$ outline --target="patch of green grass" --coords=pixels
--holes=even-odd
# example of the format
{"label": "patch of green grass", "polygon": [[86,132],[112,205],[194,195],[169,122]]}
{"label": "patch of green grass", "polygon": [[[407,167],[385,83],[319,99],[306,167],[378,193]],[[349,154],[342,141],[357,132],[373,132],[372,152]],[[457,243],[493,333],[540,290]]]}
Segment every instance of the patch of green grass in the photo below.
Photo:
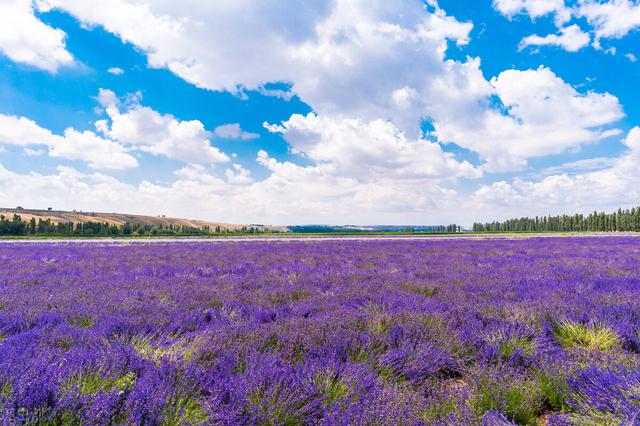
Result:
{"label": "patch of green grass", "polygon": [[402,286],[405,290],[422,296],[426,298],[431,298],[437,294],[439,289],[436,287],[425,286],[417,285],[412,283],[406,282]]}
{"label": "patch of green grass", "polygon": [[562,320],[555,326],[553,331],[559,344],[563,347],[567,349],[578,347],[589,350],[608,351],[619,345],[619,336],[612,330],[602,325],[587,326],[583,324],[567,320]]}
{"label": "patch of green grass", "polygon": [[369,365],[373,365],[375,360],[373,360],[371,351],[367,350],[364,348],[360,348],[350,352],[348,357],[351,362]]}
{"label": "patch of green grass", "polygon": [[155,336],[136,336],[131,339],[131,343],[138,354],[144,358],[159,362],[161,358],[166,358],[171,361],[176,361],[183,360],[189,362],[201,347],[201,342],[196,339],[188,339],[190,338],[179,339],[168,345],[163,345],[158,342],[159,339]]}
{"label": "patch of green grass", "polygon": [[82,395],[92,395],[101,392],[107,392],[115,388],[120,389],[120,392],[124,392],[133,386],[137,378],[135,372],[130,372],[120,377],[104,377],[99,373],[92,373],[85,375],[78,376],[69,380],[65,386],[65,390],[69,390],[76,387]]}
{"label": "patch of green grass", "polygon": [[334,374],[326,374],[318,373],[314,380],[314,385],[317,387],[324,398],[323,405],[329,405],[345,398],[352,393],[352,389],[344,383]]}
{"label": "patch of green grass", "polygon": [[563,377],[541,374],[537,376],[537,380],[540,391],[544,398],[544,403],[551,411],[562,412],[567,411],[569,407],[566,402],[568,398],[569,388],[566,378]]}
{"label": "patch of green grass", "polygon": [[301,413],[308,401],[302,398],[298,399],[291,399],[291,392],[295,390],[286,389],[283,383],[275,386],[270,386],[267,388],[261,388],[251,393],[248,397],[248,410],[252,412],[257,413],[259,417],[258,424],[263,425],[301,425],[305,424],[304,417]]}
{"label": "patch of green grass", "polygon": [[288,304],[286,303],[295,302],[309,297],[312,294],[307,290],[302,289],[290,292],[280,291],[274,293],[268,294],[267,299],[271,305],[276,306],[282,306]]}
{"label": "patch of green grass", "polygon": [[512,382],[490,380],[484,379],[477,384],[477,392],[472,401],[471,404],[479,418],[488,412],[493,411],[499,411],[512,421],[519,425],[529,425],[533,426],[537,424],[537,420],[544,410],[543,402],[544,398],[536,382],[526,379],[525,380],[519,379]]}
{"label": "patch of green grass", "polygon": [[221,300],[213,298],[215,299],[209,299],[208,306],[211,308],[216,309],[220,309],[223,307],[223,303]]}
{"label": "patch of green grass", "polygon": [[73,316],[75,317],[67,318],[67,322],[70,326],[74,326],[82,328],[90,328],[94,326],[95,322],[90,316]]}
{"label": "patch of green grass", "polygon": [[369,319],[368,328],[371,333],[378,335],[382,335],[388,333],[392,322],[390,316],[382,314],[380,315],[376,315]]}
{"label": "patch of green grass", "polygon": [[291,293],[289,297],[290,301],[293,302],[307,298],[311,296],[311,294],[308,290],[300,289],[302,290],[297,290]]}
{"label": "patch of green grass", "polygon": [[383,365],[378,365],[376,369],[375,368],[377,377],[384,381],[386,383],[391,385],[395,385],[406,384],[407,380],[405,376],[401,373],[389,366]]}
{"label": "patch of green grass", "polygon": [[0,396],[7,398],[11,393],[13,388],[11,383],[0,383]]}
{"label": "patch of green grass", "polygon": [[625,423],[625,419],[608,412],[601,412],[590,408],[585,414],[574,414],[569,417],[576,425],[585,426],[612,426],[631,425],[631,423]]}
{"label": "patch of green grass", "polygon": [[204,424],[208,422],[208,415],[197,400],[190,396],[179,396],[171,399],[165,406],[163,410],[164,418],[162,424],[168,426],[190,424],[195,425],[200,424]]}
{"label": "patch of green grass", "polygon": [[531,336],[518,336],[508,335],[501,331],[488,337],[487,341],[492,344],[496,344],[499,352],[504,360],[510,359],[516,352],[520,351],[525,355],[529,356],[535,354],[538,346]]}
{"label": "patch of green grass", "polygon": [[277,348],[279,342],[278,335],[274,333],[270,335],[267,339],[258,349],[261,352],[268,352],[272,350]]}
{"label": "patch of green grass", "polygon": [[449,416],[457,412],[460,408],[457,401],[455,399],[448,397],[441,397],[434,403],[427,406],[421,414],[421,418],[429,424],[444,424],[448,420]]}

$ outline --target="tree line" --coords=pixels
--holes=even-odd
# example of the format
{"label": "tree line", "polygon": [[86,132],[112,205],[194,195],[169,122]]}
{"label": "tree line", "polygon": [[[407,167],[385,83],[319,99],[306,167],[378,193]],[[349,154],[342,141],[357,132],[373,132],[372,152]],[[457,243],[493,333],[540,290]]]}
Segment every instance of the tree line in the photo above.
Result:
{"label": "tree line", "polygon": [[474,223],[473,232],[578,232],[582,231],[601,232],[640,232],[640,207],[625,210],[621,209],[613,213],[595,212],[585,215],[581,214],[538,217],[532,218],[526,217],[486,223]]}
{"label": "tree line", "polygon": [[27,221],[23,220],[20,215],[16,214],[10,219],[0,214],[0,236],[97,236],[196,236],[234,234],[254,234],[268,232],[266,228],[250,226],[244,226],[236,231],[231,231],[217,226],[213,227],[205,226],[200,228],[183,225],[147,225],[127,223],[117,224],[112,224],[92,221],[76,223],[70,222],[53,222],[49,219],[45,220],[41,218],[37,220],[33,217]]}

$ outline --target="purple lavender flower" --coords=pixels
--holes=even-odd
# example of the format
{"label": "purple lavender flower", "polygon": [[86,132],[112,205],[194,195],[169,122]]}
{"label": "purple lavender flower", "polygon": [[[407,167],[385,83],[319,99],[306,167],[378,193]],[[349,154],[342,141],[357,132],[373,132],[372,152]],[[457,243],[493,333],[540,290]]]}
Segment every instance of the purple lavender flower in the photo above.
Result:
{"label": "purple lavender flower", "polygon": [[464,425],[638,423],[640,349],[640,240],[627,237],[602,238],[551,238],[508,240],[262,242],[225,243],[75,244],[21,243],[0,246],[0,418],[0,424],[318,424],[337,425],[394,424]]}

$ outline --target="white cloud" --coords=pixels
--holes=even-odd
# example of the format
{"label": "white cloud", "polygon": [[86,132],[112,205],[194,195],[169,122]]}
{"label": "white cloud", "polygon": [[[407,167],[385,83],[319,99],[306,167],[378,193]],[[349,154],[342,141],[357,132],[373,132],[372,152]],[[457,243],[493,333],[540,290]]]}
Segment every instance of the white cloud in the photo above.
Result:
{"label": "white cloud", "polygon": [[33,121],[26,118],[0,114],[0,144],[5,144],[21,146],[46,145],[51,145],[55,139],[55,137],[52,132],[41,127]]}
{"label": "white cloud", "polygon": [[41,156],[46,154],[46,151],[41,149],[34,149],[26,147],[25,146],[24,151],[25,155],[32,157]]}
{"label": "white cloud", "polygon": [[214,134],[218,137],[222,139],[234,139],[247,140],[259,138],[260,135],[256,133],[245,132],[237,122],[232,124],[227,124],[218,126],[214,130]]}
{"label": "white cloud", "polygon": [[[579,18],[585,18],[590,27],[590,31],[595,35],[593,47],[611,54],[615,54],[615,48],[603,49],[599,39],[619,39],[640,27],[640,3],[636,0],[578,0],[576,4],[570,7],[566,5],[564,0],[493,0],[494,8],[509,19],[520,13],[528,14],[532,19],[551,14],[555,15],[556,26],[560,28],[574,17]],[[562,46],[569,51],[577,51],[584,46],[585,35],[574,30],[572,34],[551,35],[544,37],[533,35],[522,41],[526,45],[557,45]]]}
{"label": "white cloud", "polygon": [[538,181],[527,181],[519,177],[510,182],[502,181],[481,187],[475,194],[471,202],[477,205],[478,209],[488,219],[499,210],[504,217],[512,217],[520,215],[543,215],[551,213],[588,212],[595,210],[613,210],[622,207],[635,207],[640,196],[640,135],[640,128],[634,127],[623,141],[628,148],[626,153],[594,171],[588,170],[584,172],[570,175],[566,173],[555,174]]}
{"label": "white cloud", "polygon": [[591,38],[589,34],[582,31],[579,26],[575,24],[561,29],[559,35],[554,34],[550,34],[544,37],[536,35],[532,35],[524,38],[520,43],[519,48],[522,49],[528,46],[558,46],[569,52],[575,52],[589,45]]}
{"label": "white cloud", "polygon": [[[204,2],[189,0],[187,4],[158,0],[141,3],[131,3],[120,0],[88,3],[82,0],[46,0],[47,5],[67,10],[87,25],[100,25],[146,52],[151,66],[168,68],[177,75],[199,87],[236,93],[244,88],[265,91],[264,85],[274,82],[290,82],[293,92],[320,114],[342,114],[369,120],[380,118],[391,119],[403,129],[418,135],[420,118],[424,115],[428,95],[427,88],[435,78],[445,72],[442,61],[449,40],[461,45],[468,42],[471,24],[458,22],[436,7],[427,12],[422,1],[401,0],[392,4],[382,0],[313,0],[302,4],[297,0],[270,2],[251,0]],[[414,98],[398,98],[399,90],[417,94]],[[251,66],[246,65],[250,56]]]}
{"label": "white cloud", "polygon": [[163,155],[168,158],[188,163],[201,164],[223,163],[229,161],[229,157],[211,144],[210,139],[211,133],[207,131],[199,120],[181,121],[168,114],[162,114],[148,107],[140,105],[137,98],[126,104],[125,109],[121,111],[117,104],[117,98],[113,92],[106,90],[101,90],[98,96],[98,100],[106,109],[108,120],[101,120],[96,123],[96,129],[107,137],[138,150],[156,155]]}
{"label": "white cloud", "polygon": [[16,145],[25,147],[25,153],[30,156],[39,154],[42,150],[30,148],[34,146],[47,147],[49,156],[71,160],[85,161],[91,168],[118,170],[138,167],[137,160],[127,152],[123,146],[115,142],[100,137],[89,131],[79,132],[71,128],[66,129],[63,136],[53,134],[47,129],[41,127],[35,122],[24,117],[11,116],[0,114],[0,144]]}
{"label": "white cloud", "polygon": [[556,24],[559,26],[571,19],[571,11],[565,4],[564,0],[493,0],[493,8],[510,19],[518,14],[525,13],[533,19],[550,14],[556,14]]}
{"label": "white cloud", "polygon": [[[455,222],[469,224],[474,220],[495,219],[497,211],[501,217],[599,210],[630,206],[640,197],[640,189],[637,184],[640,177],[640,128],[634,128],[623,141],[628,147],[627,152],[612,161],[599,164],[595,170],[589,165],[579,165],[571,175],[564,172],[535,181],[528,181],[518,178],[510,182],[502,181],[483,186],[469,198],[459,193],[428,180],[379,177],[369,180],[344,176],[338,172],[338,166],[332,163],[304,166],[278,161],[263,151],[258,152],[257,162],[272,172],[267,179],[257,182],[238,182],[226,181],[211,174],[208,168],[201,165],[188,165],[175,172],[176,181],[169,184],[156,184],[146,181],[133,185],[99,173],[85,174],[68,167],[59,167],[57,173],[49,175],[13,173],[0,165],[0,205],[52,205],[57,208],[70,209],[125,211],[152,215],[163,214],[246,223],[261,222],[281,224],[311,223],[444,223]],[[242,168],[234,166],[236,172]]]}
{"label": "white cloud", "polygon": [[594,28],[596,39],[605,38],[621,38],[627,35],[631,31],[640,27],[640,5],[637,1],[625,0],[593,1],[595,0],[580,0],[580,4],[576,15],[586,18]]}
{"label": "white cloud", "polygon": [[[105,107],[109,120],[96,121],[96,127],[107,139],[88,131],[80,132],[69,127],[62,136],[56,135],[27,118],[0,114],[0,144],[18,145],[31,148],[35,146],[47,147],[49,156],[73,160],[85,161],[91,168],[106,169],[124,169],[136,167],[139,163],[128,151],[137,150],[189,163],[209,164],[226,162],[230,159],[217,148],[211,146],[209,139],[211,135],[198,120],[180,121],[169,115],[163,115],[138,103],[139,97],[131,95],[125,103],[125,111],[120,111],[118,105],[122,104],[114,92],[101,88],[96,99],[101,106]],[[25,151],[29,156],[37,151]]]}
{"label": "white cloud", "polygon": [[67,129],[64,133],[64,137],[58,139],[50,146],[49,153],[50,157],[57,157],[72,160],[78,160],[86,162],[91,168],[102,169],[112,169],[116,170],[134,168],[138,166],[137,160],[132,156],[119,144],[102,138],[89,131],[79,132],[73,129]]}
{"label": "white cloud", "polygon": [[225,174],[227,181],[231,184],[237,184],[242,185],[249,184],[253,182],[250,171],[244,168],[239,164],[233,164],[233,168],[225,170]]}
{"label": "white cloud", "polygon": [[302,153],[315,162],[322,164],[327,163],[333,165],[336,174],[362,180],[371,180],[375,178],[392,177],[398,179],[424,177],[441,179],[455,177],[478,178],[482,173],[469,163],[456,161],[452,154],[445,153],[438,144],[423,140],[410,140],[391,122],[378,119],[370,122],[364,122],[355,119],[335,118],[328,116],[319,116],[311,113],[306,116],[294,115],[281,125],[265,125],[270,131],[280,133],[284,136],[294,152]]}
{"label": "white cloud", "polygon": [[[619,132],[608,127],[624,116],[621,105],[614,95],[591,92],[582,95],[547,68],[542,67],[535,70],[520,71],[510,70],[502,72],[490,82],[490,92],[505,106],[503,111],[497,108],[488,108],[479,104],[478,97],[469,95],[466,91],[458,89],[457,79],[453,79],[441,89],[452,92],[459,92],[460,105],[452,103],[441,110],[435,124],[436,134],[441,141],[450,141],[479,153],[487,162],[486,171],[506,171],[524,167],[528,158],[562,153],[569,149],[577,149],[583,144],[596,142]],[[466,72],[471,75],[480,73],[477,68],[469,66]]]}
{"label": "white cloud", "polygon": [[3,0],[0,4],[0,51],[14,61],[26,64],[52,72],[56,71],[61,66],[73,64],[73,56],[66,50],[65,43],[66,34],[62,31],[51,27],[45,24],[34,15],[32,0]]}
{"label": "white cloud", "polygon": [[[490,164],[486,170],[510,170],[523,167],[529,157],[557,153],[599,140],[608,134],[591,127],[608,125],[623,115],[614,96],[591,93],[582,96],[548,70],[505,72],[502,78],[488,82],[480,70],[479,60],[470,58],[465,62],[443,60],[450,41],[462,45],[468,42],[472,24],[459,22],[432,4],[427,12],[422,2],[410,0],[391,3],[380,0],[342,0],[305,2],[305,6],[244,0],[207,3],[192,1],[187,4],[156,0],[141,5],[114,0],[96,5],[77,0],[46,0],[50,4],[65,9],[86,23],[100,25],[146,51],[152,66],[163,66],[200,87],[237,92],[239,87],[259,89],[269,82],[289,82],[292,91],[312,107],[319,117],[341,117],[367,123],[382,119],[389,121],[410,140],[419,140],[421,119],[429,116],[437,130],[434,135],[477,152]],[[524,1],[497,1],[494,6],[509,16],[523,11],[535,17],[551,13],[562,15],[567,7],[562,0]],[[514,100],[500,100],[512,112],[506,116],[492,106],[492,98],[510,94],[495,85],[508,76],[529,83],[549,96],[545,100],[531,90]],[[575,26],[569,26],[556,42],[575,49],[582,41]],[[523,113],[537,106],[542,111],[557,111],[563,122],[547,112],[544,121]],[[151,111],[133,108],[130,113],[149,123],[154,121]],[[589,120],[597,114],[601,118],[596,125]],[[246,66],[246,57],[252,57],[252,66]],[[128,144],[126,137],[111,136]],[[282,10],[288,10],[284,20]]]}
{"label": "white cloud", "polygon": [[116,67],[112,67],[107,69],[107,72],[114,75],[122,75],[124,74],[124,70],[122,68]]}
{"label": "white cloud", "polygon": [[626,53],[625,56],[629,61],[634,63],[637,62],[638,58],[634,54],[630,53]]}
{"label": "white cloud", "polygon": [[429,182],[409,181],[399,183],[391,179],[368,183],[360,183],[353,179],[336,175],[330,165],[302,167],[288,162],[279,162],[261,151],[258,160],[275,172],[269,177],[261,182],[227,182],[212,175],[200,165],[189,165],[175,172],[176,180],[169,184],[159,184],[143,181],[136,185],[128,184],[99,173],[85,174],[71,168],[59,167],[56,173],[44,175],[36,173],[22,174],[11,172],[0,165],[0,205],[52,206],[62,209],[69,209],[121,211],[154,215],[159,214],[217,220],[234,223],[264,223],[287,224],[342,222],[349,223],[448,223],[461,213],[456,211],[457,193]]}
{"label": "white cloud", "polygon": [[100,88],[98,95],[95,99],[98,103],[102,107],[106,108],[110,106],[117,106],[121,103],[114,91],[107,89]]}

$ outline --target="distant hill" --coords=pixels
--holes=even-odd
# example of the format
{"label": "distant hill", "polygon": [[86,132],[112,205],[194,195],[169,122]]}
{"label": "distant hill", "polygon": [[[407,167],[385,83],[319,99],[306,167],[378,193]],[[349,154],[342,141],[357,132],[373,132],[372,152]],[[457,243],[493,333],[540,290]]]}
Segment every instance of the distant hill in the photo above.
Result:
{"label": "distant hill", "polygon": [[55,224],[62,223],[71,223],[75,224],[93,222],[106,223],[110,225],[116,225],[120,226],[126,223],[143,226],[147,225],[157,227],[164,226],[200,228],[209,227],[213,229],[217,227],[224,231],[233,232],[239,232],[245,227],[250,227],[257,228],[269,232],[286,232],[289,230],[285,227],[260,225],[247,225],[198,220],[160,216],[151,216],[117,213],[107,213],[79,211],[44,210],[17,208],[0,208],[0,215],[4,215],[7,219],[11,219],[14,214],[19,215],[23,221],[30,221],[33,217],[37,222],[39,219],[48,220]]}

